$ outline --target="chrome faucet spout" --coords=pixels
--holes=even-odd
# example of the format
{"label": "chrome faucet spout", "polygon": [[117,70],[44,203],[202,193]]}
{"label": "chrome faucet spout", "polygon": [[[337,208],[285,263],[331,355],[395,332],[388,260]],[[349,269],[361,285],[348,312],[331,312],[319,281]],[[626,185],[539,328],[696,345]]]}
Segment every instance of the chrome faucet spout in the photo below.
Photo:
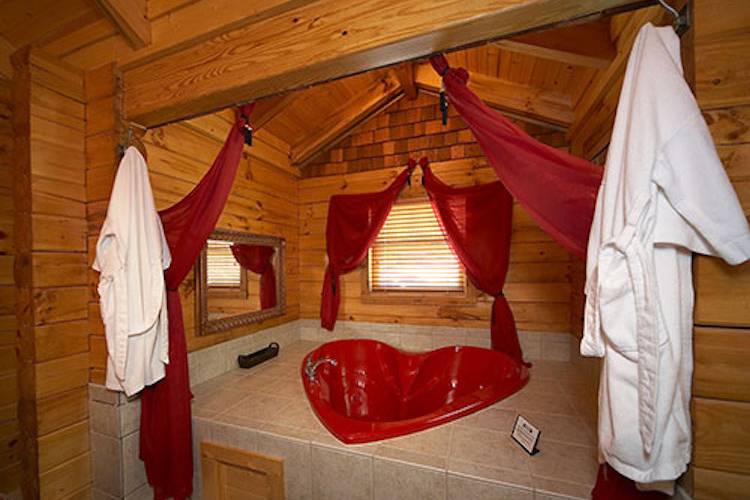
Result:
{"label": "chrome faucet spout", "polygon": [[314,362],[309,357],[305,366],[305,373],[307,377],[310,381],[314,381],[315,379],[316,372],[319,366],[326,363],[337,367],[338,363],[335,359],[327,357],[323,357]]}

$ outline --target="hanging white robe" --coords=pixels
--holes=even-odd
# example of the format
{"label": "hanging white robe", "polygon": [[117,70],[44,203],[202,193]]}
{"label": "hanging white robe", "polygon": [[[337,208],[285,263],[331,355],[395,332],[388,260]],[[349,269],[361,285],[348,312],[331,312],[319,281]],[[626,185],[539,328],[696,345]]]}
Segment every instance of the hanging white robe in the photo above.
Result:
{"label": "hanging white robe", "polygon": [[670,27],[658,28],[648,24],[642,28],[634,44],[627,67],[588,246],[585,321],[581,350],[582,355],[604,357],[600,381],[598,430],[600,457],[622,474],[648,487],[670,492],[674,480],[685,471],[691,452],[690,388],[692,372],[692,319],[693,313],[692,252],[722,257],[732,265],[750,259],[750,236],[747,221],[721,163],[702,115],[683,77],[678,38]]}
{"label": "hanging white robe", "polygon": [[98,288],[101,312],[105,328],[108,355],[106,383],[107,388],[125,392],[129,397],[164,377],[168,356],[168,322],[164,273],[171,263],[171,257],[154,201],[145,160],[136,148],[130,146],[121,160],[115,179],[106,217],[97,244],[93,268],[101,273]]}

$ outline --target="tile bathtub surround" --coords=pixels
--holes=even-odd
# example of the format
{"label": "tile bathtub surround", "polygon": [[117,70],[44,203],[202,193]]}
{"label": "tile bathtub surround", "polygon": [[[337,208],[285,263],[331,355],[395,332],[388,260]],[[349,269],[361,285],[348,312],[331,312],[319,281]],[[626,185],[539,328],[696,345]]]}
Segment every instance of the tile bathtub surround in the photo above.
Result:
{"label": "tile bathtub surround", "polygon": [[[489,329],[449,327],[439,327],[399,324],[339,321],[334,332],[321,329],[319,320],[304,319],[287,323],[190,353],[189,358],[190,379],[193,386],[223,374],[237,367],[236,359],[238,354],[246,354],[267,347],[270,342],[278,342],[282,348],[298,340],[322,342],[348,338],[369,338],[385,342],[395,347],[415,351],[425,351],[452,345],[469,345],[489,348]],[[519,337],[526,359],[533,360],[568,361],[578,356],[571,356],[571,352],[576,350],[574,337],[564,332],[549,332],[519,331]]]}
{"label": "tile bathtub surround", "polygon": [[[425,351],[453,345],[467,345],[490,348],[490,328],[439,327],[390,323],[378,323],[343,321],[338,321],[333,332],[322,329],[318,320],[298,320],[301,340],[321,342],[350,338],[372,338],[406,350]],[[577,351],[576,340],[568,332],[553,332],[519,331],[519,339],[526,358],[532,360],[571,361],[571,350]]]}
{"label": "tile bathtub surround", "polygon": [[[585,364],[568,363],[574,339],[568,333],[518,332],[527,358],[535,361],[532,379],[523,393],[455,423],[400,438],[366,445],[350,446],[341,444],[322,426],[309,407],[298,372],[302,357],[320,343],[339,338],[373,338],[407,350],[429,350],[448,345],[462,344],[489,347],[489,330],[340,321],[334,333],[322,330],[317,320],[297,320],[188,354],[191,384],[195,397],[193,412],[197,444],[202,438],[286,458],[285,479],[288,498],[337,498],[338,492],[326,490],[325,484],[312,478],[331,473],[331,469],[317,469],[311,456],[335,457],[356,455],[363,475],[357,476],[368,484],[363,493],[368,498],[399,498],[399,484],[413,484],[413,498],[461,498],[462,487],[477,494],[476,498],[524,498],[536,485],[551,495],[558,491],[574,497],[588,486],[538,475],[532,477],[529,467],[520,472],[511,466],[484,467],[470,460],[449,459],[452,442],[472,435],[471,428],[496,432],[504,449],[517,408],[543,429],[542,441],[565,442],[587,449],[593,445],[592,419],[590,409],[596,398]],[[93,497],[102,499],[123,498],[134,500],[152,495],[138,456],[139,401],[91,384],[90,401],[93,471]],[[282,346],[280,357],[248,370],[235,368],[237,355],[257,351],[275,341]],[[528,392],[553,398],[524,396]],[[196,473],[199,467],[199,455],[196,451]]]}
{"label": "tile bathtub surround", "polygon": [[144,467],[138,456],[140,401],[136,398],[130,400],[121,393],[110,391],[99,385],[89,384],[89,403],[92,467],[92,498],[105,500],[112,499],[122,499],[133,500],[152,497],[152,491],[147,483]]}
{"label": "tile bathtub surround", "polygon": [[257,351],[266,347],[272,342],[277,342],[282,348],[300,339],[299,321],[295,320],[241,337],[189,353],[188,357],[191,386],[198,384],[222,374],[237,367],[237,356]]}
{"label": "tile bathtub surround", "polygon": [[[585,370],[572,363],[541,360],[534,363],[531,382],[520,392],[486,409],[448,424],[398,438],[360,445],[345,445],[336,440],[321,424],[308,404],[299,375],[300,359],[320,342],[300,341],[282,349],[280,357],[248,370],[233,370],[195,387],[194,416],[196,441],[207,440],[240,447],[283,458],[287,499],[315,499],[360,498],[372,500],[405,498],[448,499],[474,498],[479,499],[588,498],[597,470],[595,435],[585,408],[579,408],[580,393],[594,390]],[[519,412],[541,428],[540,453],[530,457],[509,437],[513,421]]]}

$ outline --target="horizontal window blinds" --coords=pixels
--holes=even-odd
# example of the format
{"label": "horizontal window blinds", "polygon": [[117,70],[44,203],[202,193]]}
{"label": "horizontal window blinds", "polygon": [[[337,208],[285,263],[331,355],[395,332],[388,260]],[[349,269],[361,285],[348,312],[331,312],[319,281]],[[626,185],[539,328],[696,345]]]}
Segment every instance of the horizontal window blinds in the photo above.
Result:
{"label": "horizontal window blinds", "polygon": [[212,240],[208,240],[207,245],[207,267],[206,278],[207,286],[212,287],[240,287],[241,283],[241,267],[237,262],[231,251],[232,242]]}
{"label": "horizontal window blinds", "polygon": [[369,287],[371,291],[463,291],[465,281],[462,267],[448,245],[429,201],[398,203],[394,205],[374,244],[369,251]]}

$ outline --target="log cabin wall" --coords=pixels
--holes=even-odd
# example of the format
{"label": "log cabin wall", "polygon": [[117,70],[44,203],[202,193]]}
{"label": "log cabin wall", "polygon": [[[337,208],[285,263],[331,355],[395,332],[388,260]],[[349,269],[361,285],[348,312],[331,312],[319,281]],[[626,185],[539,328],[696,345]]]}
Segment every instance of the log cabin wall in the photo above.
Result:
{"label": "log cabin wall", "polygon": [[[255,324],[204,336],[197,336],[195,328],[194,280],[192,271],[180,287],[188,346],[191,351],[209,346],[299,318],[298,255],[298,171],[289,164],[289,144],[260,130],[253,138],[253,145],[245,149],[229,199],[217,224],[218,228],[237,230],[255,234],[283,237],[286,243],[285,254],[286,311],[284,315]],[[222,112],[170,125],[149,131],[144,140],[149,156],[148,161],[157,209],[167,208],[186,195],[212,163],[224,142],[234,118],[233,109]]]}
{"label": "log cabin wall", "polygon": [[84,81],[82,72],[34,50],[24,49],[14,54],[13,103],[12,121],[15,138],[13,159],[15,283],[17,291],[17,344],[19,359],[19,421],[22,449],[22,489],[26,498],[68,498],[86,496],[90,485],[90,472],[87,395],[88,371],[86,260],[86,206],[84,145],[85,121]]}
{"label": "log cabin wall", "polygon": [[[693,463],[685,483],[697,499],[742,499],[750,489],[750,432],[747,425],[750,416],[750,265],[729,266],[719,259],[696,256],[694,264],[695,305],[693,402],[694,450]],[[693,27],[683,38],[683,60],[688,81],[694,79],[694,90],[723,162],[746,214],[750,214],[750,27],[750,11],[743,0],[693,0]],[[598,74],[576,110],[576,120],[571,128],[571,148],[574,153],[589,158],[600,156],[605,152],[609,141],[628,52],[639,27],[648,20],[661,25],[665,20],[662,12],[653,8],[613,17],[612,34],[617,41],[618,55],[611,68]]]}
{"label": "log cabin wall", "polygon": [[18,366],[16,350],[15,284],[13,266],[14,257],[13,238],[14,213],[13,209],[12,162],[13,133],[11,127],[11,84],[9,80],[0,78],[0,495],[9,495],[20,488],[21,460],[20,430],[17,417],[18,395]]}
{"label": "log cabin wall", "polygon": [[[716,258],[696,257],[694,261],[696,303],[694,339],[695,367],[693,382],[693,418],[694,430],[693,489],[695,499],[742,498],[750,491],[750,338],[750,263],[733,267]],[[695,61],[695,93],[728,174],[746,214],[750,215],[750,71],[750,9],[744,0],[694,0],[693,40]]]}
{"label": "log cabin wall", "polygon": [[[188,349],[193,351],[299,318],[298,266],[297,262],[298,234],[297,179],[298,172],[289,165],[289,145],[262,130],[254,138],[253,147],[245,149],[232,190],[217,227],[286,238],[285,274],[287,302],[285,315],[259,323],[205,336],[197,336],[195,328],[194,280],[192,271],[180,287]],[[142,139],[148,156],[147,161],[157,209],[163,209],[175,203],[187,194],[209,168],[223,144],[233,120],[233,110],[222,112],[169,125],[148,131]],[[89,200],[88,221],[89,262],[93,261],[96,241],[105,215],[117,164],[116,145],[124,133],[116,119],[118,110],[117,89],[112,66],[108,65],[87,74],[89,98],[88,159],[88,182]],[[89,269],[89,305],[91,382],[104,383],[106,363],[106,348],[96,289],[99,274]]]}
{"label": "log cabin wall", "polygon": [[[406,164],[408,157],[428,156],[437,175],[451,185],[463,186],[494,181],[497,177],[463,120],[451,108],[447,127],[441,124],[437,98],[422,93],[414,100],[402,99],[384,113],[362,124],[347,138],[303,168],[304,176],[300,183],[300,293],[308,299],[301,303],[301,317],[318,318],[325,260],[325,227],[329,197],[335,194],[376,191],[384,188]],[[569,331],[569,312],[571,255],[544,234],[519,206],[515,204],[513,214],[513,233],[511,245],[511,262],[505,289],[519,329],[542,331]],[[482,294],[468,304],[447,303],[429,294],[411,299],[395,299],[387,303],[375,303],[362,296],[364,267],[342,277],[343,296],[339,318],[345,320],[488,328],[492,299]],[[564,133],[536,125],[522,125],[538,139],[557,147],[566,148]],[[421,172],[416,170],[411,188],[406,188],[402,196],[425,196],[421,183]]]}

